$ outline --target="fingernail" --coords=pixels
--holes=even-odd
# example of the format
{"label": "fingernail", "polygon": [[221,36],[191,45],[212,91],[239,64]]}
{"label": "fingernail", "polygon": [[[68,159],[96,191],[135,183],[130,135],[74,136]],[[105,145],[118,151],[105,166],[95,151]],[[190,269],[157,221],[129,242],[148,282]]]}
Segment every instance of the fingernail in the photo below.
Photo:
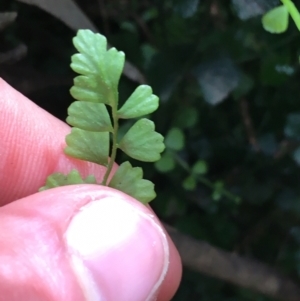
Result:
{"label": "fingernail", "polygon": [[169,261],[169,251],[166,237],[156,219],[146,208],[116,197],[107,197],[92,202],[82,208],[71,221],[66,232],[66,240],[69,252],[71,266],[87,301],[114,300],[122,301],[127,300],[135,301],[154,300],[160,286],[167,272]]}

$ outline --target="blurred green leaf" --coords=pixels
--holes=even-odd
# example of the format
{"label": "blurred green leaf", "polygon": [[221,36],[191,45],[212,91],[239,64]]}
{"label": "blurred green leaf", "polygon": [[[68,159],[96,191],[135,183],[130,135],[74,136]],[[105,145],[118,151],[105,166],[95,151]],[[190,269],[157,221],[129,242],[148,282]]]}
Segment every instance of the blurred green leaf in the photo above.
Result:
{"label": "blurred green leaf", "polygon": [[222,198],[222,193],[217,190],[214,190],[211,196],[213,200],[217,202],[218,201]]}
{"label": "blurred green leaf", "polygon": [[285,5],[282,5],[275,8],[274,8],[265,14],[262,19],[262,23],[265,30],[271,33],[275,33],[277,34],[285,32],[287,30],[288,26],[289,17],[289,13]]}
{"label": "blurred green leaf", "polygon": [[186,178],[185,179],[182,184],[183,188],[186,190],[191,191],[196,189],[197,183],[196,179],[191,175]]}
{"label": "blurred green leaf", "polygon": [[165,138],[165,144],[167,148],[177,151],[179,151],[184,148],[185,140],[184,134],[182,130],[174,127],[170,129]]}
{"label": "blurred green leaf", "polygon": [[213,192],[211,196],[214,201],[218,201],[222,198],[223,192],[222,194],[224,187],[224,183],[222,181],[218,181],[214,183],[214,188]]}
{"label": "blurred green leaf", "polygon": [[155,163],[155,167],[159,172],[166,173],[172,171],[175,167],[175,161],[171,153],[167,151],[165,151],[162,155],[160,159],[156,162]]}
{"label": "blurred green leaf", "polygon": [[216,183],[215,181],[214,188],[216,191],[220,191],[223,190],[224,186],[224,183],[221,181],[217,181]]}
{"label": "blurred green leaf", "polygon": [[208,169],[208,167],[206,161],[200,160],[198,161],[193,165],[192,170],[193,173],[199,175],[203,175],[207,173]]}
{"label": "blurred green leaf", "polygon": [[183,129],[188,128],[192,128],[197,123],[199,116],[199,114],[196,107],[186,106],[182,106],[184,107],[179,107],[178,113],[174,121],[174,124],[178,127]]}
{"label": "blurred green leaf", "polygon": [[125,21],[121,23],[120,28],[126,31],[128,31],[132,33],[137,33],[137,28],[136,24],[133,23],[128,21]]}
{"label": "blurred green leaf", "polygon": [[143,13],[142,18],[143,20],[147,22],[157,18],[158,16],[158,11],[156,7],[152,7],[148,9]]}

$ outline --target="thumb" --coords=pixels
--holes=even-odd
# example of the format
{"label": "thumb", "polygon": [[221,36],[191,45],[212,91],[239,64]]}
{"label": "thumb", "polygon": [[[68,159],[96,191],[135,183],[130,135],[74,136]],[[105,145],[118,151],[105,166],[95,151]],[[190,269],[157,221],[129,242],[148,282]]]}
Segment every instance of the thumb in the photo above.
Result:
{"label": "thumb", "polygon": [[124,300],[137,301],[154,300],[157,295],[167,273],[169,261],[169,247],[168,240],[157,219],[148,208],[121,192],[105,187],[101,187],[94,185],[76,185],[54,189],[39,193],[4,206],[0,210],[0,280],[0,300],[23,300],[25,295],[27,300],[73,301]]}

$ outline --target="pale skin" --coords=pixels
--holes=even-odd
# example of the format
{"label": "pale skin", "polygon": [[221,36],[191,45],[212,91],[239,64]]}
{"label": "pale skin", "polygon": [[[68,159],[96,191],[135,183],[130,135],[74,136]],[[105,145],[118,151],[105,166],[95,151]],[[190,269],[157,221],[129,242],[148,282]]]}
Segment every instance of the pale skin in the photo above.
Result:
{"label": "pale skin", "polygon": [[67,172],[74,168],[78,169],[83,175],[95,174],[98,180],[104,175],[104,168],[69,158],[63,152],[65,135],[71,130],[67,125],[40,108],[0,79],[0,206],[0,301],[38,300],[57,301],[92,301],[96,300],[119,301],[171,300],[179,284],[181,276],[181,262],[177,250],[151,209],[122,193],[112,189],[94,185],[77,185],[59,188],[37,193],[38,188],[43,186],[47,176],[56,171]]}

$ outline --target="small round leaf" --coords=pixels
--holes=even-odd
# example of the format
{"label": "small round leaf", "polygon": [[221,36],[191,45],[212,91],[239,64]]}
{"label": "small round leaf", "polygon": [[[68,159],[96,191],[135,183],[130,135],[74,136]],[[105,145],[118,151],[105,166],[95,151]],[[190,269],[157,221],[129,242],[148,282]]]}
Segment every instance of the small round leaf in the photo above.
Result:
{"label": "small round leaf", "polygon": [[222,195],[219,191],[215,190],[215,192],[214,190],[211,196],[213,200],[217,202],[218,201],[221,199]]}
{"label": "small round leaf", "polygon": [[181,129],[174,127],[175,128],[171,128],[167,135],[166,134],[165,143],[167,148],[177,151],[179,151],[182,149],[183,149],[185,143],[185,139],[183,131]]}
{"label": "small round leaf", "polygon": [[271,33],[279,34],[284,32],[286,31],[288,27],[289,15],[288,11],[285,5],[282,5],[272,9],[263,16],[262,21],[263,26],[265,30]]}
{"label": "small round leaf", "polygon": [[214,184],[214,190],[212,194],[212,199],[215,201],[219,201],[222,197],[223,193],[224,183],[221,181],[216,181]]}
{"label": "small round leaf", "polygon": [[190,191],[195,190],[197,185],[196,179],[191,175],[189,176],[184,180],[182,184],[184,189]]}
{"label": "small round leaf", "polygon": [[192,168],[192,172],[195,174],[199,175],[203,175],[206,174],[208,169],[206,161],[200,160],[196,162]]}
{"label": "small round leaf", "polygon": [[161,157],[161,159],[156,162],[155,163],[155,167],[158,171],[162,173],[166,173],[172,171],[175,167],[175,161],[171,153],[169,152],[165,152]]}

